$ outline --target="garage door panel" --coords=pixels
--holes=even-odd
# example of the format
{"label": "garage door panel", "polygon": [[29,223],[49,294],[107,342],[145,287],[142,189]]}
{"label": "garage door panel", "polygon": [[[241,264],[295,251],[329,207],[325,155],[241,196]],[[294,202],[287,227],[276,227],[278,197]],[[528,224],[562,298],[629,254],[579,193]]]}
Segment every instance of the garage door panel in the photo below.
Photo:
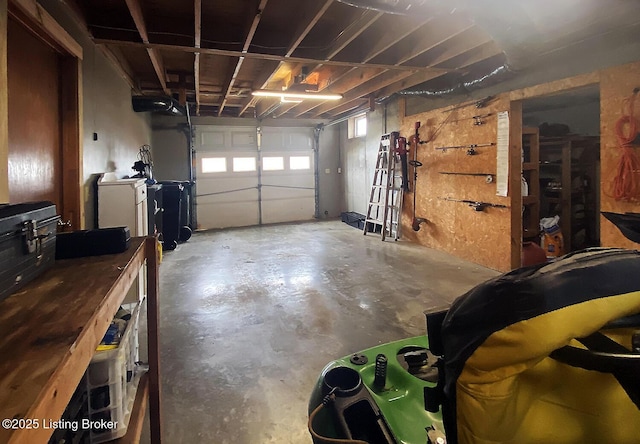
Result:
{"label": "garage door panel", "polygon": [[[257,145],[257,128],[249,126],[240,127],[224,126],[197,125],[195,141],[196,157],[196,192],[196,206],[199,228],[206,229],[255,225],[259,223]],[[234,158],[250,157],[254,159],[254,166],[256,171],[234,172]],[[203,171],[203,158],[211,161],[207,166],[211,171]]]}
{"label": "garage door panel", "polygon": [[314,199],[314,190],[301,189],[289,188],[274,186],[270,186],[265,184],[262,189],[262,195],[263,203],[267,201],[275,201],[279,199],[285,200],[293,198],[297,198]]}
{"label": "garage door panel", "polygon": [[226,131],[204,131],[199,134],[199,148],[200,150],[208,148],[222,148],[226,146]]}
{"label": "garage door panel", "polygon": [[[283,157],[283,169],[276,171],[263,171],[262,205],[263,219],[264,223],[272,223],[290,221],[313,220],[315,212],[315,183],[313,143],[313,130],[309,128],[275,128],[270,127],[262,129],[262,144],[261,148],[263,157]],[[292,169],[292,158],[308,158],[308,169]]]}
{"label": "garage door panel", "polygon": [[312,137],[310,133],[306,132],[295,132],[288,134],[285,143],[286,148],[293,149],[312,149]]}
{"label": "garage door panel", "polygon": [[257,128],[253,127],[241,127],[213,128],[200,126],[196,128],[196,151],[203,151],[228,150],[239,150],[256,152],[257,148]]}
{"label": "garage door panel", "polygon": [[224,228],[259,225],[259,221],[258,206],[249,205],[245,202],[229,202],[201,203],[199,202],[197,207],[198,217],[204,217],[208,222],[208,228]]}
{"label": "garage door panel", "polygon": [[[296,221],[304,221],[313,219],[315,210],[315,204],[313,198],[303,197],[304,198],[277,199],[278,205],[270,205],[271,201],[267,200],[263,201],[263,223],[276,223]],[[279,204],[285,204],[287,208],[286,214],[279,210]]]}
{"label": "garage door panel", "polygon": [[202,203],[203,204],[223,203],[230,202],[239,202],[255,204],[257,209],[258,190],[254,188],[240,191],[234,191],[235,189],[230,188],[226,191],[222,190],[221,194],[215,194],[211,193],[209,194],[198,194],[197,198],[198,200],[198,204]]}
{"label": "garage door panel", "polygon": [[272,151],[277,150],[283,150],[285,147],[285,142],[284,135],[281,131],[276,132],[265,129],[262,130],[261,141],[262,145],[261,147],[264,152]]}

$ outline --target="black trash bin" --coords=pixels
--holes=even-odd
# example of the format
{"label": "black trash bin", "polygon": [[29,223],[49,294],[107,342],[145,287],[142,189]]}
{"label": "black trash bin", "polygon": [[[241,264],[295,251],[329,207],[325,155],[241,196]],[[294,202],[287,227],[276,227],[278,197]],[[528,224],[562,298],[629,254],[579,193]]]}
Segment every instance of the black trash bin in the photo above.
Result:
{"label": "black trash bin", "polygon": [[190,183],[181,181],[162,181],[163,189],[163,250],[172,250],[176,248],[179,242],[186,242],[191,236],[192,231],[189,225],[189,208],[190,202],[189,197]]}

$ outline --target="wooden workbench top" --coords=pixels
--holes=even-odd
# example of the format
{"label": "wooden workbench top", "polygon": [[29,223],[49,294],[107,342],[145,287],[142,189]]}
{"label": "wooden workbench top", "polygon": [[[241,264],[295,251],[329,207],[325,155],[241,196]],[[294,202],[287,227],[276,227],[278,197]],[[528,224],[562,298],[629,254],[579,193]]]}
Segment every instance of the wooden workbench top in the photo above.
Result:
{"label": "wooden workbench top", "polygon": [[32,429],[0,427],[0,442],[46,442],[54,430],[44,428],[47,421],[55,421],[59,419],[111,321],[118,309],[145,259],[145,238],[133,238],[127,251],[120,254],[57,261],[53,267],[21,290],[0,302],[0,420],[31,418],[25,425]]}

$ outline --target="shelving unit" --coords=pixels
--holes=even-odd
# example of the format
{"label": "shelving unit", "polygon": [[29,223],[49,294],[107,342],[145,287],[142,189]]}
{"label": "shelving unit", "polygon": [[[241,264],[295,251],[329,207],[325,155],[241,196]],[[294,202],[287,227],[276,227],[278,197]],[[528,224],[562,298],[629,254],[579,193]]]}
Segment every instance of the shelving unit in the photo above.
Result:
{"label": "shelving unit", "polygon": [[[541,195],[540,202],[540,217],[546,217],[560,215],[560,225],[565,244],[565,253],[577,248],[582,248],[596,241],[593,237],[595,232],[596,201],[594,185],[596,181],[596,166],[599,150],[599,138],[582,136],[569,135],[561,137],[540,137],[540,163],[539,167]],[[580,230],[584,230],[584,241],[579,240],[575,236]]]}
{"label": "shelving unit", "polygon": [[538,239],[539,233],[540,204],[539,165],[539,132],[538,128],[522,127],[522,143],[523,151],[522,174],[528,185],[528,196],[523,196],[522,200],[523,204],[523,211],[522,215],[523,223],[523,240]]}
{"label": "shelving unit", "polygon": [[46,443],[54,430],[43,426],[45,421],[57,421],[63,412],[111,321],[146,260],[147,266],[147,315],[149,372],[140,382],[127,436],[123,442],[136,442],[140,433],[147,403],[149,404],[151,442],[161,443],[158,324],[158,255],[155,237],[132,238],[129,250],[119,254],[56,261],[55,266],[21,290],[0,303],[0,354],[3,358],[0,368],[0,418],[24,419],[33,426],[13,429],[0,428],[0,443]]}

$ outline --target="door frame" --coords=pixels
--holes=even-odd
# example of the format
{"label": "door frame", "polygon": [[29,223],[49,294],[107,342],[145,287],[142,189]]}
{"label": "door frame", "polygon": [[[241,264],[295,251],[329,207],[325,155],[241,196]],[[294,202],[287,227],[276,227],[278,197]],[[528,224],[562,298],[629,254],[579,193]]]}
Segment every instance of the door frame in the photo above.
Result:
{"label": "door frame", "polygon": [[[61,84],[60,97],[61,162],[59,178],[62,192],[62,202],[58,212],[64,221],[70,222],[73,229],[83,229],[85,224],[84,211],[84,202],[82,198],[83,164],[82,159],[82,64],[83,50],[80,44],[35,0],[0,0],[0,37],[4,44],[0,45],[0,86],[4,86],[0,95],[0,131],[1,135],[0,140],[0,156],[1,172],[8,168],[8,110],[7,71],[7,18],[11,17],[56,51],[60,55]],[[9,202],[9,187],[7,174],[2,174],[0,186],[0,202]]]}

